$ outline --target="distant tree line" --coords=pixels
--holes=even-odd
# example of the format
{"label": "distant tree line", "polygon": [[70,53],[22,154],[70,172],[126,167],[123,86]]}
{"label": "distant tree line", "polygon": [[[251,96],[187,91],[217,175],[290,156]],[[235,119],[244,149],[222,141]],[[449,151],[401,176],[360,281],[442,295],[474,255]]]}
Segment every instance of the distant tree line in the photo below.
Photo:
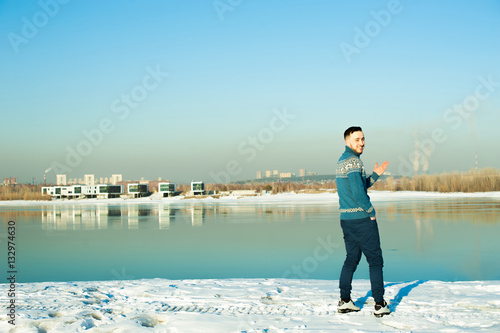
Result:
{"label": "distant tree line", "polygon": [[416,175],[412,177],[404,177],[397,179],[389,176],[385,181],[375,183],[372,189],[378,190],[401,191],[418,191],[441,192],[445,193],[450,192],[479,192],[500,191],[500,170],[492,168],[485,168],[477,170],[474,169],[466,172],[456,172],[428,175]]}
{"label": "distant tree line", "polygon": [[0,200],[51,200],[51,197],[48,195],[42,195],[41,192],[42,185],[17,184],[15,185],[8,185],[0,186]]}
{"label": "distant tree line", "polygon": [[[412,177],[407,177],[395,178],[391,176],[387,177],[382,177],[371,189],[375,190],[398,191],[418,191],[441,192],[479,192],[500,191],[500,170],[492,168],[483,168],[485,169],[473,170],[465,172],[456,172],[428,175],[416,175]],[[227,191],[240,190],[255,190],[258,192],[266,191],[274,194],[278,193],[303,191],[304,192],[314,193],[336,189],[336,184],[334,181],[323,183],[304,183],[288,181],[289,182],[280,181],[282,182],[258,182],[219,184],[215,184],[209,183],[205,184],[206,191],[214,191],[218,193]],[[51,200],[50,196],[41,194],[41,189],[42,185],[33,185],[24,184],[20,185],[10,185],[0,186],[0,200]],[[191,190],[190,184],[177,184],[177,190],[181,191],[185,194]]]}

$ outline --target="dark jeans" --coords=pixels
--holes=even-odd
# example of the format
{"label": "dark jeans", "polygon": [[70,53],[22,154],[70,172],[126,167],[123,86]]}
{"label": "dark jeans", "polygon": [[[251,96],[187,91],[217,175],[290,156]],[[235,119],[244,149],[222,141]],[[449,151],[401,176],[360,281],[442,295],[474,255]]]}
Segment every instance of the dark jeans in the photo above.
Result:
{"label": "dark jeans", "polygon": [[341,220],[341,225],[343,232],[346,251],[346,258],[341,273],[339,284],[341,294],[341,298],[350,298],[353,275],[361,258],[361,255],[364,254],[369,265],[369,270],[372,294],[375,302],[382,302],[384,293],[383,274],[383,262],[382,251],[380,247],[380,240],[377,222],[367,217],[362,219],[348,220]]}

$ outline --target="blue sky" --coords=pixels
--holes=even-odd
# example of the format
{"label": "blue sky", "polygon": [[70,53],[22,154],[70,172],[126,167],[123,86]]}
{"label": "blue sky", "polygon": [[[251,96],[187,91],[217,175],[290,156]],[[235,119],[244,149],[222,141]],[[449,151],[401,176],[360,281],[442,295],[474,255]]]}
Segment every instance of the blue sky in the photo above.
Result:
{"label": "blue sky", "polygon": [[[12,176],[23,182],[42,181],[44,171],[52,166],[47,179],[54,181],[57,170],[74,179],[90,172],[101,178],[119,172],[127,179],[168,179],[175,182],[254,179],[256,171],[276,169],[298,173],[299,167],[322,174],[334,174],[336,161],[344,149],[343,130],[352,125],[362,125],[368,142],[363,158],[366,168],[371,170],[376,161],[390,160],[389,171],[395,174],[407,173],[417,151],[427,156],[429,173],[472,169],[477,145],[479,167],[500,167],[500,157],[497,149],[500,93],[500,1],[269,1],[265,0],[173,1],[24,1],[0,1],[0,78],[2,122],[0,177]],[[415,149],[416,137],[422,145]]]}

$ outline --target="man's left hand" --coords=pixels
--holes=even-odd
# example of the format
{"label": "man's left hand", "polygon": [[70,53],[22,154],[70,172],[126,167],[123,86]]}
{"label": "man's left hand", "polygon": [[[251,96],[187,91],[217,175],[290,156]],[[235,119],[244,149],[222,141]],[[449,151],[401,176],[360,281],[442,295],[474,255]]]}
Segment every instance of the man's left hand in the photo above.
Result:
{"label": "man's left hand", "polygon": [[378,164],[379,163],[376,163],[373,171],[379,175],[379,176],[383,174],[389,164],[389,162],[388,161],[384,161],[379,167]]}

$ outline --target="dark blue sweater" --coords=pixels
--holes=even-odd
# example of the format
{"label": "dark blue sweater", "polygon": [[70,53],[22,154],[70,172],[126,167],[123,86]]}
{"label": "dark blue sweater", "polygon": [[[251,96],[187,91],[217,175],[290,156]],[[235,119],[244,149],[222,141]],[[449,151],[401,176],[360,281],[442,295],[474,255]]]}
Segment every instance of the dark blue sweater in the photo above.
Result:
{"label": "dark blue sweater", "polygon": [[365,169],[358,153],[346,146],[345,151],[337,162],[336,176],[337,190],[339,197],[340,211],[342,220],[357,219],[375,216],[375,210],[367,193],[367,189],[375,183],[380,176],[374,172],[370,177],[366,177]]}

